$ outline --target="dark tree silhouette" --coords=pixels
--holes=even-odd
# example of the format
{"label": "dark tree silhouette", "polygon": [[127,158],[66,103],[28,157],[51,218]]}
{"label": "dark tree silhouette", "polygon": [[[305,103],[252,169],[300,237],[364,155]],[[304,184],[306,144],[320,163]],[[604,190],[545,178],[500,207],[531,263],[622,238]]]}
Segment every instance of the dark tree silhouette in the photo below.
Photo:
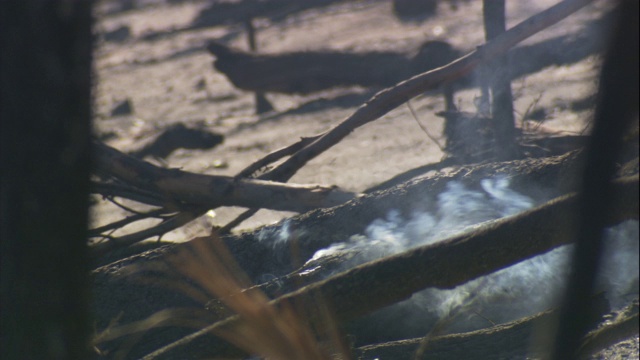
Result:
{"label": "dark tree silhouette", "polygon": [[[508,74],[504,69],[508,68],[508,57],[502,56],[492,62],[487,68],[492,69],[487,71],[489,78],[489,87],[491,90],[491,113],[493,117],[493,129],[495,134],[496,144],[495,149],[496,157],[501,160],[505,160],[515,158],[517,152],[516,147],[513,99],[511,88],[510,78]],[[483,5],[483,14],[486,40],[489,41],[506,31],[505,4],[505,0],[484,0]]]}
{"label": "dark tree silhouette", "polygon": [[91,110],[90,82],[91,66],[91,1],[25,0],[26,1],[0,1],[0,270],[1,346],[3,359],[88,359],[88,339],[90,332],[88,317],[88,265],[85,257],[89,167],[89,137]]}
{"label": "dark tree silhouette", "polygon": [[559,321],[555,346],[552,359],[578,359],[577,351],[588,328],[586,321],[587,315],[593,310],[589,296],[593,290],[603,248],[602,240],[605,227],[604,217],[620,204],[613,203],[610,182],[616,171],[615,162],[622,148],[622,138],[630,123],[638,117],[639,77],[639,27],[638,23],[639,5],[637,1],[621,0],[618,10],[618,18],[602,68],[600,76],[598,99],[595,112],[595,124],[587,151],[586,166],[583,174],[581,199],[579,205],[579,227],[576,234],[576,249],[574,254],[573,265]]}

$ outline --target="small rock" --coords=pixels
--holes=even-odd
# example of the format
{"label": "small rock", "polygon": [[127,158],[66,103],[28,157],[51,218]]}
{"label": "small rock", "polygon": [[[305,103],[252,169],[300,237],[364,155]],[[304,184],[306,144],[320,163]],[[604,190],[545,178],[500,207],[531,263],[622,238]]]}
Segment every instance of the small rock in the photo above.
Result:
{"label": "small rock", "polygon": [[546,109],[542,108],[536,108],[526,114],[525,119],[527,120],[531,120],[541,122],[547,119],[549,116]]}
{"label": "small rock", "polygon": [[393,4],[393,11],[396,16],[402,19],[410,18],[415,17],[430,17],[436,15],[438,2],[437,0],[394,0],[392,4]]}
{"label": "small rock", "polygon": [[206,81],[204,77],[201,77],[195,85],[194,88],[196,90],[202,90],[206,89]]}
{"label": "small rock", "polygon": [[118,137],[117,133],[112,131],[108,131],[106,132],[97,134],[96,137],[99,140],[104,142],[105,141],[116,138]]}
{"label": "small rock", "polygon": [[258,115],[266,113],[274,110],[273,106],[267,98],[266,98],[264,93],[255,92],[255,102],[256,114]]}
{"label": "small rock", "polygon": [[229,167],[229,165],[227,161],[218,159],[219,160],[214,160],[212,164],[212,167],[218,169],[225,169]]}
{"label": "small rock", "polygon": [[122,26],[115,29],[116,30],[109,31],[103,34],[103,38],[105,41],[112,42],[122,42],[126,40],[131,36],[131,32],[129,27],[127,26]]}
{"label": "small rock", "polygon": [[129,99],[125,99],[125,100],[118,102],[114,107],[111,112],[111,116],[120,116],[129,115],[133,113],[133,108],[130,100]]}

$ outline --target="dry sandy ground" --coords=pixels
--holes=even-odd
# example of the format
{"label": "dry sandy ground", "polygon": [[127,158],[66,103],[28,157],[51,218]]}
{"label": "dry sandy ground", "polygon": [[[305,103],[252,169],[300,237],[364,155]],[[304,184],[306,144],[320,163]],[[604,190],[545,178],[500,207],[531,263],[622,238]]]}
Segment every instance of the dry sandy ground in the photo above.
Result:
{"label": "dry sandy ground", "polygon": [[[105,9],[115,3],[104,1],[98,6],[96,32],[103,34],[123,26],[130,27],[130,36],[122,42],[100,40],[95,53],[97,79],[95,132],[110,145],[125,151],[137,149],[172,123],[199,124],[226,136],[225,143],[211,150],[178,150],[166,159],[166,166],[207,174],[234,175],[249,164],[272,151],[290,144],[302,137],[322,132],[341,122],[378,89],[335,89],[304,96],[267,94],[276,111],[260,116],[254,115],[253,94],[234,88],[224,75],[215,71],[211,65],[213,59],[203,47],[208,39],[223,39],[224,43],[247,49],[244,29],[237,24],[189,30],[190,23],[208,3],[204,1],[167,2],[157,1],[139,1],[138,6],[129,11],[108,13]],[[401,21],[392,13],[390,1],[355,1],[300,12],[278,20],[260,19],[256,20],[258,51],[270,53],[307,49],[372,50],[389,50],[412,53],[426,40],[443,39],[463,50],[470,50],[483,42],[481,1],[459,1],[456,10],[446,3],[440,4],[438,16],[420,21]],[[314,183],[339,186],[352,191],[361,191],[404,171],[441,160],[443,154],[419,127],[407,108],[403,105],[374,122],[359,128],[339,144],[307,164],[291,179],[291,183]],[[516,116],[520,124],[527,109],[544,109],[547,116],[543,126],[554,131],[580,133],[588,126],[589,110],[573,110],[571,104],[593,93],[599,59],[593,56],[571,66],[551,67],[513,82]],[[526,41],[532,43],[553,37],[578,32],[587,21],[601,14],[607,3],[597,2]],[[206,216],[183,228],[166,235],[163,239],[179,241],[207,232],[212,224],[225,224],[243,209],[217,209],[215,217]],[[441,134],[442,120],[433,113],[444,109],[442,97],[434,93],[418,97],[412,101],[421,121],[434,134]],[[511,26],[557,2],[548,0],[508,1],[508,25]],[[105,224],[121,218],[125,212],[106,202],[94,206],[94,224]],[[240,228],[251,228],[276,221],[289,214],[261,210],[257,215],[242,224]],[[465,111],[475,111],[473,102],[480,92],[475,89],[457,92],[457,101]],[[115,105],[128,98],[134,107],[132,115],[112,117],[110,113]],[[150,40],[148,34],[165,33]]]}

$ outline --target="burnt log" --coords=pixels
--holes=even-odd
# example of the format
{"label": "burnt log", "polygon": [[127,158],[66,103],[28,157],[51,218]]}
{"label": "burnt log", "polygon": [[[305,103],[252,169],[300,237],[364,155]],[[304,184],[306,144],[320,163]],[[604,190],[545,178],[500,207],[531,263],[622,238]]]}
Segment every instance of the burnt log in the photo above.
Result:
{"label": "burnt log", "polygon": [[[481,276],[511,265],[527,258],[550,250],[571,240],[576,194],[560,198],[541,207],[511,218],[501,220],[470,233],[459,235],[433,245],[424,246],[383,259],[362,265],[324,280],[316,282],[280,297],[271,303],[278,308],[287,304],[296,304],[299,310],[310,316],[310,321],[318,321],[318,301],[325,302],[332,313],[333,321],[340,323],[360,317],[373,311],[407,298],[417,291],[427,287],[452,288],[476,277]],[[232,316],[196,332],[191,336],[154,354],[151,358],[179,358],[189,354],[193,356],[235,356],[240,354],[228,345],[207,336],[211,332],[233,331],[250,325],[238,316]],[[614,224],[624,219],[638,217],[638,204],[637,199],[638,177],[617,182],[617,200],[625,199],[615,213],[611,213],[605,221]],[[158,346],[157,340],[164,337],[153,331],[153,336],[141,344],[148,349],[149,341]],[[145,290],[147,298],[145,312],[149,310],[158,293],[152,294]],[[222,320],[228,316],[228,312],[223,309],[217,313]],[[183,300],[182,305],[188,304],[194,307],[194,300],[187,303]],[[208,242],[208,238],[196,238],[200,242]],[[171,300],[175,302],[179,294],[173,294]],[[159,277],[158,285],[168,277]],[[514,237],[518,233],[528,234],[526,236]],[[209,318],[215,318],[214,313],[209,313]],[[151,277],[149,272],[141,276]],[[166,335],[168,330],[159,332]]]}
{"label": "burnt log", "polygon": [[[375,219],[384,217],[390,209],[409,212],[427,202],[429,197],[439,193],[452,180],[457,180],[473,186],[481,179],[498,174],[512,176],[512,184],[515,189],[531,194],[534,184],[544,187],[557,189],[553,196],[576,189],[576,168],[580,166],[580,158],[576,152],[562,157],[526,160],[461,168],[451,173],[426,179],[415,180],[384,192],[378,192],[355,200],[335,208],[317,210],[292,218],[285,222],[240,235],[224,237],[224,241],[243,269],[254,282],[260,282],[264,275],[282,276],[294,270],[313,255],[316,251],[337,242],[343,241],[353,234],[363,233],[365,228]],[[98,313],[98,328],[102,329],[113,319],[120,315],[122,323],[141,320],[160,310],[173,307],[205,307],[185,296],[151,284],[142,284],[120,276],[127,265],[142,265],[159,260],[188,245],[183,244],[164,247],[131,257],[100,268],[94,272],[95,286],[95,308]],[[174,328],[151,331],[136,347],[135,353],[139,356],[149,352],[190,332]],[[293,242],[278,241],[286,228]],[[194,344],[194,352],[203,351],[211,345],[207,340],[204,349]],[[296,249],[292,255],[292,246]],[[347,302],[353,304],[359,301]]]}

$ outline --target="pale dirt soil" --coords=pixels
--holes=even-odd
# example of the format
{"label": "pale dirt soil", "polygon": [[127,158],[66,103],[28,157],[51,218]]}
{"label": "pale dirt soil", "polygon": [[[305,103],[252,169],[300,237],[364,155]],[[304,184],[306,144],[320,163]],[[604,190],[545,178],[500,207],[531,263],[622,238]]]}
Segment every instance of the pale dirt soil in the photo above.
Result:
{"label": "pale dirt soil", "polygon": [[[126,12],[106,14],[98,6],[96,32],[104,33],[125,25],[131,29],[131,36],[122,43],[99,41],[95,52],[96,84],[94,132],[112,146],[124,151],[136,150],[172,123],[204,124],[209,130],[225,134],[225,143],[211,150],[178,150],[166,159],[166,166],[205,174],[234,175],[249,164],[272,151],[290,144],[302,137],[323,132],[342,121],[378,89],[349,88],[328,90],[304,96],[273,94],[266,95],[277,110],[261,116],[254,115],[253,94],[234,88],[225,76],[212,68],[212,58],[203,47],[208,39],[224,38],[226,43],[246,50],[247,44],[243,27],[233,25],[179,31],[153,40],[144,40],[146,34],[188,27],[198,12],[208,4],[204,1],[187,1],[171,4],[158,0]],[[467,52],[483,42],[481,1],[459,2],[457,10],[440,3],[438,16],[423,21],[403,22],[393,15],[390,1],[362,1],[345,3],[298,13],[276,22],[263,19],[257,22],[258,51],[272,53],[307,49],[380,50],[413,53],[425,40],[442,39]],[[289,182],[336,185],[351,191],[361,191],[404,171],[441,160],[443,154],[418,126],[405,105],[356,130],[340,143],[313,160],[298,172]],[[599,62],[595,55],[571,66],[551,67],[513,82],[516,116],[519,122],[529,108],[543,108],[548,115],[543,127],[551,131],[577,133],[584,131],[590,118],[590,110],[573,110],[569,104],[585,98],[593,92]],[[600,2],[586,8],[526,41],[532,43],[579,31],[586,22],[599,16],[607,4]],[[223,225],[243,209],[218,209],[214,218],[206,216],[165,236],[164,240],[183,241],[193,236],[207,233],[213,224]],[[433,113],[444,109],[443,98],[434,92],[411,100],[422,121],[434,135],[442,133],[442,120]],[[507,11],[509,27],[551,5],[556,1],[540,0],[533,2],[509,1]],[[94,205],[93,220],[96,225],[109,223],[127,214],[111,204]],[[289,214],[263,210],[239,227],[246,229],[276,221]],[[480,94],[477,89],[458,91],[456,100],[464,111],[475,111],[473,100]],[[134,107],[132,115],[111,117],[110,113],[115,104],[128,98]],[[359,101],[345,100],[347,94],[360,94]],[[196,86],[204,80],[204,88]]]}

